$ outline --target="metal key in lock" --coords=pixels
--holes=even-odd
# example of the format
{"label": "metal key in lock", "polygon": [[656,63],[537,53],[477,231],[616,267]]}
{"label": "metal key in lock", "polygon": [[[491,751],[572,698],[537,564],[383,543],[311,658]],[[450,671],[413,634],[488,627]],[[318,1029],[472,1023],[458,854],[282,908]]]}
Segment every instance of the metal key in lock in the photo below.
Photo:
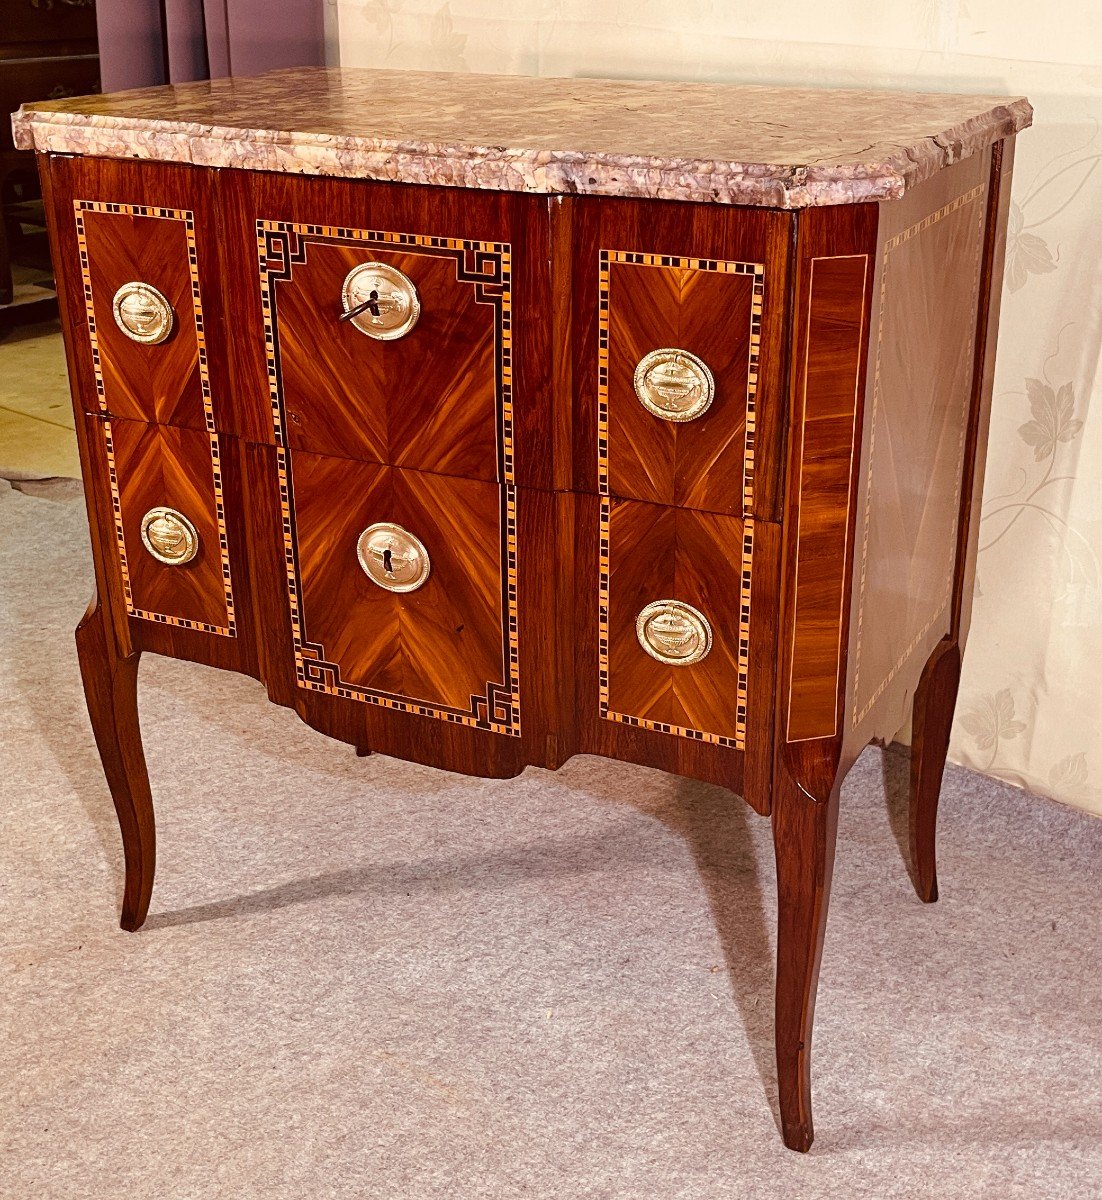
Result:
{"label": "metal key in lock", "polygon": [[346,276],[342,288],[342,310],[338,322],[350,322],[359,331],[377,340],[396,340],[410,332],[420,317],[420,302],[415,285],[403,272],[388,264],[377,262],[359,264]]}

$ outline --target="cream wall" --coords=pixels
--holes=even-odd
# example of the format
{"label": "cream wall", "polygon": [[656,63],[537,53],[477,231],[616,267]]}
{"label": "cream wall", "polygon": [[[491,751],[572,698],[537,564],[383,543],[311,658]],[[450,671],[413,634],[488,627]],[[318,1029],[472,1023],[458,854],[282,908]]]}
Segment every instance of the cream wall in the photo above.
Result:
{"label": "cream wall", "polygon": [[958,762],[1102,814],[1102,405],[1097,377],[1102,323],[1102,7],[1093,0],[1053,0],[1039,7],[1030,0],[845,0],[760,3],[746,0],[608,0],[603,4],[573,0],[455,0],[328,0],[342,64],[465,71],[838,85],[1027,94],[1036,106],[1036,126],[1019,137],[976,600],[952,751]]}

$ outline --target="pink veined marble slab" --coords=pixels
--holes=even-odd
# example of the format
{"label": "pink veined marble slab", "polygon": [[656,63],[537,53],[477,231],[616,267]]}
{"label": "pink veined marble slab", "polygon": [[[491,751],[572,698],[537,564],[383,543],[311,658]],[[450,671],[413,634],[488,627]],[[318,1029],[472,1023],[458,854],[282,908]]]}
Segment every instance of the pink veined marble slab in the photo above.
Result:
{"label": "pink veined marble slab", "polygon": [[40,151],[546,194],[579,193],[791,208],[900,198],[909,187],[1031,124],[1033,108],[1023,98],[894,92],[316,68],[302,69],[24,105],[12,119],[17,146]]}

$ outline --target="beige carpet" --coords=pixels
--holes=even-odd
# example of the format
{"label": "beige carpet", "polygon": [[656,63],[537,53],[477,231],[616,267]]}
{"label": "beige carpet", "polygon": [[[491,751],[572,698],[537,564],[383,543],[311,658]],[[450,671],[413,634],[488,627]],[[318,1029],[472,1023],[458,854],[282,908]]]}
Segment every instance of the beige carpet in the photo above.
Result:
{"label": "beige carpet", "polygon": [[142,668],[144,728],[160,826],[160,871],[146,930],[128,935],[116,927],[121,871],[117,829],[84,714],[70,632],[90,591],[81,505],[64,488],[29,495],[0,484],[0,697],[4,822],[0,853],[0,1196],[17,1200],[269,1198],[739,1198],[1091,1198],[1102,1195],[1102,967],[1100,952],[1102,822],[956,769],[949,772],[942,806],[942,902],[926,909],[914,897],[902,862],[904,758],[869,751],[845,787],[834,895],[820,988],[815,1063],[817,1142],[806,1158],[784,1151],[777,1135],[771,1046],[773,873],[768,824],[725,791],[590,757],[500,783],[469,780],[377,757],[363,760],[267,704],[256,682],[149,656]]}

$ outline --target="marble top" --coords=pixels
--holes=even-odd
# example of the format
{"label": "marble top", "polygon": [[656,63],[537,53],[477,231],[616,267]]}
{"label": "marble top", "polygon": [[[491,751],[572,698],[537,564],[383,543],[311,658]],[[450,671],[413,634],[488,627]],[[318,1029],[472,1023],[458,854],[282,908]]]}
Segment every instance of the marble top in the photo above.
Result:
{"label": "marble top", "polygon": [[414,72],[357,69],[305,68],[24,105],[12,119],[17,146],[41,151],[522,192],[611,195],[790,208],[894,199],[935,172],[1031,125],[1032,108],[1026,99],[995,96]]}

